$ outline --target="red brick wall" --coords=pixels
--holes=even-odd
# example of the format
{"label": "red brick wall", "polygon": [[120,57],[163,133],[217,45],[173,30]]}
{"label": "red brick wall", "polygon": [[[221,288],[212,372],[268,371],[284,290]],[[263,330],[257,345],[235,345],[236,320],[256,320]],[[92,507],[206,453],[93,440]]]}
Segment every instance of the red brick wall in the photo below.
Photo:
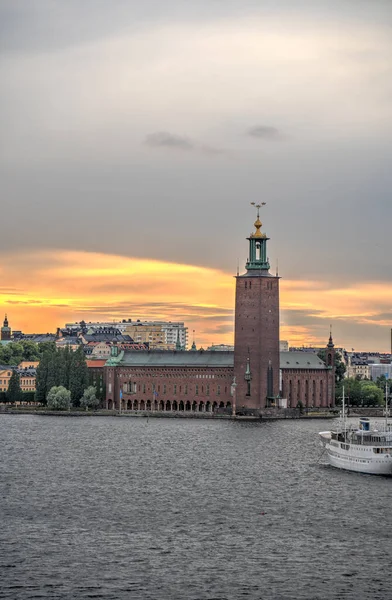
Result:
{"label": "red brick wall", "polygon": [[[277,396],[279,392],[279,370],[280,366],[279,345],[279,277],[253,277],[249,276],[236,277],[235,337],[234,369],[237,385],[237,410],[243,406],[254,409],[260,409],[266,406],[267,394],[267,376],[269,364],[271,364],[273,371],[273,395]],[[251,385],[251,394],[247,397],[247,385],[244,378],[248,355],[250,360],[250,367],[252,376]]]}
{"label": "red brick wall", "polygon": [[[195,402],[198,408],[201,402],[205,407],[208,402],[211,407],[216,403],[217,408],[223,403],[225,407],[228,403],[232,404],[231,387],[233,379],[233,369],[226,367],[219,368],[181,367],[174,368],[132,367],[120,367],[106,367],[106,400],[109,408],[110,401],[114,401],[114,408],[119,409],[120,393],[121,388],[123,392],[123,403],[122,408],[128,408],[128,403],[141,402],[157,402],[157,403],[170,401],[179,404],[189,402],[192,406]],[[155,389],[157,396],[153,393]]]}
{"label": "red brick wall", "polygon": [[288,407],[295,408],[300,400],[304,407],[326,407],[333,403],[328,391],[329,389],[329,376],[332,371],[327,369],[321,370],[301,369],[282,369],[282,397],[287,399]]}

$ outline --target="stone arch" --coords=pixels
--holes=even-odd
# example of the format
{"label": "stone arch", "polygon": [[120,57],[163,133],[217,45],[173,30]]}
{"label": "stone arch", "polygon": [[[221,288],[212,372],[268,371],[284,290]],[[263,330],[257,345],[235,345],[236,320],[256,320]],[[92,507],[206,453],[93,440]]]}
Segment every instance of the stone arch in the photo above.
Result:
{"label": "stone arch", "polygon": [[226,404],[226,408],[231,408],[232,404],[231,406],[231,402],[227,402]]}
{"label": "stone arch", "polygon": [[191,409],[191,404],[189,400],[187,402],[186,400],[185,407],[185,411],[190,411]]}
{"label": "stone arch", "polygon": [[151,399],[147,400],[146,405],[146,410],[151,410],[151,400],[149,400]]}
{"label": "stone arch", "polygon": [[212,406],[212,412],[215,412],[218,406],[217,402],[215,400]]}
{"label": "stone arch", "polygon": [[172,409],[173,411],[177,411],[178,409],[178,405],[176,400],[174,400],[172,404]]}
{"label": "stone arch", "polygon": [[192,411],[195,411],[193,412],[197,411],[197,403],[195,400],[192,404]]}
{"label": "stone arch", "polygon": [[139,404],[138,400],[135,399],[133,402],[133,410],[138,410],[139,408]]}
{"label": "stone arch", "polygon": [[158,410],[158,402],[156,399],[153,404],[153,410],[156,411]]}
{"label": "stone arch", "polygon": [[219,405],[219,408],[224,408],[224,406],[225,406],[223,401],[221,401]]}
{"label": "stone arch", "polygon": [[140,402],[140,410],[145,410],[145,402],[146,401],[142,400]]}
{"label": "stone arch", "polygon": [[132,402],[133,401],[129,400],[127,402],[127,410],[132,410]]}
{"label": "stone arch", "polygon": [[207,412],[211,412],[211,405],[210,401],[207,401],[206,404],[205,411]]}
{"label": "stone arch", "polygon": [[179,411],[184,411],[184,402],[181,400],[179,403]]}
{"label": "stone arch", "polygon": [[112,399],[109,399],[108,402],[108,410],[113,410],[113,403]]}
{"label": "stone arch", "polygon": [[171,403],[169,399],[168,401],[167,399],[165,409],[167,411],[171,411],[172,409]]}
{"label": "stone arch", "polygon": [[205,406],[203,401],[202,401],[200,402],[199,403],[199,408],[198,406],[199,412],[204,412]]}
{"label": "stone arch", "polygon": [[165,409],[164,401],[161,400],[159,403],[159,409],[160,411],[164,411]]}

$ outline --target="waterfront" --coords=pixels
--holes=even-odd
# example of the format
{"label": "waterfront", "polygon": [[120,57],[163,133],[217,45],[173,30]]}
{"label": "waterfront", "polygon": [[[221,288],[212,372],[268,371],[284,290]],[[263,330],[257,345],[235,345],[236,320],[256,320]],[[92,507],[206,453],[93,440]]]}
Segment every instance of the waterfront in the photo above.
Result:
{"label": "waterfront", "polygon": [[33,598],[172,599],[314,599],[345,598],[385,600],[392,597],[392,584],[388,576],[392,555],[388,536],[391,523],[390,495],[392,480],[338,471],[317,462],[321,452],[317,431],[330,428],[330,421],[296,420],[254,423],[219,420],[85,418],[67,419],[29,415],[0,415],[0,487],[1,493],[0,598],[21,600]]}

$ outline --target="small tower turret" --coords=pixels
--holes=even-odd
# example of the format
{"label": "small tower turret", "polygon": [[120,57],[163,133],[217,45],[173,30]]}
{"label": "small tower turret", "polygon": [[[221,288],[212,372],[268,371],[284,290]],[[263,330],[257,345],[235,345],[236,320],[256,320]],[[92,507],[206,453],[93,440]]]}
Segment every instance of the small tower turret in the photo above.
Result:
{"label": "small tower turret", "polygon": [[1,341],[10,341],[11,339],[11,329],[8,322],[7,314],[5,314],[5,318],[3,323],[3,327],[1,329]]}
{"label": "small tower turret", "polygon": [[325,362],[329,370],[327,377],[327,404],[331,407],[335,405],[335,347],[333,342],[332,333],[332,326],[330,326],[330,334],[328,343],[326,349],[326,358]]}

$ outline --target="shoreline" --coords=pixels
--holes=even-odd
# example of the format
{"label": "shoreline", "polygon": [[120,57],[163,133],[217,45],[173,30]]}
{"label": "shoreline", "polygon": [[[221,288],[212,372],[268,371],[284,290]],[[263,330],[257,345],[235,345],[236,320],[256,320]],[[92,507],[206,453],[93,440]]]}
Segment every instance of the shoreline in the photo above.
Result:
{"label": "shoreline", "polygon": [[295,420],[326,419],[336,418],[335,414],[324,413],[307,415],[305,414],[266,414],[258,416],[254,415],[211,414],[205,413],[174,412],[164,411],[152,411],[124,412],[104,410],[96,411],[61,411],[17,409],[0,409],[0,415],[24,415],[45,416],[68,417],[108,417],[131,418],[165,418],[221,420],[249,421],[256,422],[260,421]]}

